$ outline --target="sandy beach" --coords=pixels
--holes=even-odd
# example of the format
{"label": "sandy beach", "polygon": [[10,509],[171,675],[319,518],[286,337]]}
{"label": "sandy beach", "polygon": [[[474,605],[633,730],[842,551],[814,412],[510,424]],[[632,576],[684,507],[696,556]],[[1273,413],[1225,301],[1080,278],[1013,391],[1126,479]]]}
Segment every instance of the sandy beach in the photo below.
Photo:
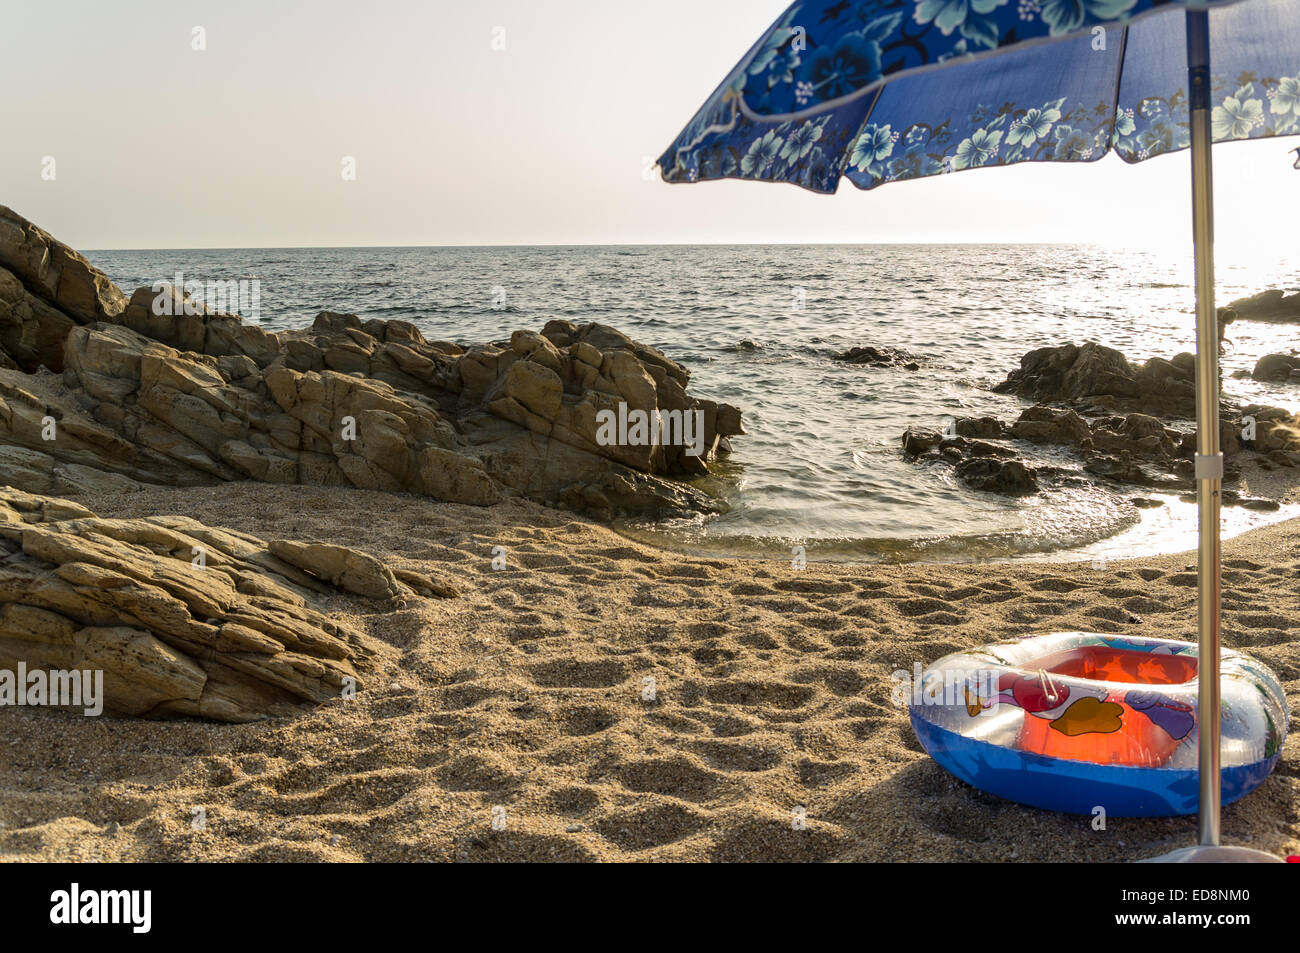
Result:
{"label": "sandy beach", "polygon": [[[1111,820],[1101,832],[1087,819],[1005,803],[953,779],[918,748],[904,710],[891,703],[892,672],[992,640],[1069,629],[1194,638],[1195,577],[1188,553],[1108,563],[860,566],[699,559],[654,550],[573,515],[516,500],[484,509],[383,492],[231,483],[77,499],[104,517],[179,513],[253,534],[341,543],[453,583],[461,597],[382,603],[339,595],[326,603],[330,615],[394,647],[393,662],[356,698],[304,709],[301,716],[243,725],[144,720],[26,708],[8,710],[0,769],[0,858],[7,860],[212,861],[773,860],[900,861],[1119,861],[1153,855],[1194,842],[1195,819]],[[1300,694],[1300,523],[1291,520],[1228,541],[1224,559],[1225,643],[1265,661],[1283,680],[1294,713]],[[1224,839],[1283,855],[1300,853],[1300,739],[1291,735],[1275,772],[1258,791],[1224,810]],[[506,569],[493,570],[494,548],[504,547]],[[803,807],[807,823],[796,831],[792,812]]]}

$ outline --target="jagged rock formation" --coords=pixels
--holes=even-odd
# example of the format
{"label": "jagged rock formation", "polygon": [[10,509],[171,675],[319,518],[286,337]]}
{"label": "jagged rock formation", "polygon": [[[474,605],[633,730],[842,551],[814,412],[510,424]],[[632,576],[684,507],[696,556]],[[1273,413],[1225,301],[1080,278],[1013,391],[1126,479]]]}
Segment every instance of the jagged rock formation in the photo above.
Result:
{"label": "jagged rock formation", "polygon": [[1035,349],[1022,356],[1021,367],[992,389],[998,393],[1008,393],[1039,402],[1084,401],[1098,408],[1143,410],[1182,416],[1195,416],[1195,356],[1188,353],[1179,354],[1171,360],[1153,357],[1139,367],[1132,366],[1121,352],[1089,341],[1081,346],[1072,344]]}
{"label": "jagged rock formation", "polygon": [[102,519],[76,503],[0,487],[0,669],[87,669],[103,671],[106,709],[130,715],[193,716],[235,722],[296,713],[303,703],[319,703],[364,687],[365,679],[392,651],[371,638],[335,622],[311,606],[314,599],[337,588],[377,599],[413,593],[373,557],[343,548],[257,538],[175,515],[124,520]]}
{"label": "jagged rock formation", "polygon": [[1300,322],[1300,292],[1288,292],[1274,288],[1233,302],[1228,307],[1236,311],[1239,319],[1273,322]]}
{"label": "jagged rock formation", "polygon": [[[605,517],[623,513],[652,518],[715,511],[720,504],[680,479],[702,473],[743,429],[738,409],[687,395],[688,371],[608,326],[551,321],[539,332],[517,331],[508,342],[473,347],[428,340],[410,323],[322,312],[307,330],[273,332],[207,308],[167,285],[139,289],[128,298],[82,257],[9,209],[0,207],[0,668],[103,670],[108,708],[135,715],[190,715],[235,722],[286,714],[357,688],[390,649],[327,618],[312,603],[319,595],[341,591],[372,599],[455,598],[455,588],[423,573],[390,569],[372,556],[337,545],[289,540],[261,540],[178,516],[111,521],[56,496],[86,491],[129,492],[145,484],[192,486],[239,480],[345,486],[416,493],[458,503],[486,506],[516,495]],[[649,426],[627,427],[639,413]]]}
{"label": "jagged rock formation", "polygon": [[42,364],[55,371],[61,370],[62,342],[72,325],[114,320],[127,304],[121,291],[104,275],[88,263],[84,257],[6,207],[0,205],[0,369],[17,367],[30,372]]}
{"label": "jagged rock formation", "polygon": [[[540,332],[516,331],[509,342],[473,347],[426,340],[415,326],[403,321],[362,321],[352,315],[322,312],[309,330],[269,332],[229,314],[213,312],[169,286],[139,289],[128,299],[81,257],[8,209],[0,210],[0,367],[0,441],[14,462],[12,483],[30,490],[65,493],[94,480],[82,467],[146,483],[189,485],[245,479],[407,491],[465,504],[489,505],[514,494],[602,517],[624,514],[652,518],[718,511],[720,503],[678,479],[702,473],[743,429],[737,408],[686,395],[690,373],[660,353],[604,325],[551,321]],[[65,394],[36,394],[15,371],[34,372],[40,365],[64,374]],[[605,420],[640,413],[653,423],[648,440],[609,435]]]}

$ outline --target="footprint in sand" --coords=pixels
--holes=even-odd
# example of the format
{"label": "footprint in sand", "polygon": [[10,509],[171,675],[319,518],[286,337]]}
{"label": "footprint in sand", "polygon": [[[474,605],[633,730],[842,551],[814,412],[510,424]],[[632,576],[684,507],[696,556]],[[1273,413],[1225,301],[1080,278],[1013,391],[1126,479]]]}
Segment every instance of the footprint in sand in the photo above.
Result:
{"label": "footprint in sand", "polygon": [[634,792],[663,794],[698,803],[706,801],[729,786],[725,778],[717,772],[700,766],[683,754],[671,757],[632,761],[621,764],[612,772],[625,787]]}
{"label": "footprint in sand", "polygon": [[627,680],[630,669],[627,663],[619,660],[582,661],[566,659],[536,664],[530,668],[529,673],[535,684],[545,688],[607,688],[621,684]]}
{"label": "footprint in sand", "polygon": [[586,736],[605,731],[619,723],[621,716],[617,711],[609,707],[593,705],[575,705],[562,708],[557,715],[563,731],[568,736]]}
{"label": "footprint in sand", "polygon": [[783,754],[780,747],[774,743],[758,744],[751,740],[743,742],[721,741],[705,741],[692,744],[691,748],[698,753],[713,767],[723,771],[756,772],[769,770],[779,765],[783,760]]}
{"label": "footprint in sand", "polygon": [[688,837],[709,825],[709,815],[676,800],[654,799],[649,803],[615,811],[595,821],[592,826],[603,837],[624,850],[639,851],[662,846]]}

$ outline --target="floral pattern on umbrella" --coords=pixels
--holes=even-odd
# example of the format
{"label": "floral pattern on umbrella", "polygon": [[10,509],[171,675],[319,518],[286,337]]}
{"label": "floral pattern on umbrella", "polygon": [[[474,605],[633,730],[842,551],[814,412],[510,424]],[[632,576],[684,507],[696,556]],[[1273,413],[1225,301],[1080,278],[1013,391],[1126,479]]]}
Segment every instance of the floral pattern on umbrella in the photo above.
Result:
{"label": "floral pattern on umbrella", "polygon": [[[1061,41],[1080,61],[1089,59],[1088,45],[1101,32],[1110,44],[1109,60],[1089,83],[1077,69],[1056,70],[1057,95],[1052,95],[1052,74],[1030,77],[1032,84],[993,84],[994,102],[961,102],[999,69],[978,60],[951,64],[949,88],[893,97],[894,83],[930,83],[937,74],[913,71],[884,87],[881,76],[946,58],[970,55],[970,46],[1014,42],[1032,34],[1074,33],[1106,17],[1124,19],[1154,9],[1146,0],[1016,0],[1017,28],[1002,22],[1005,0],[841,0],[793,5],[763,37],[658,161],[665,180],[676,182],[726,178],[790,182],[817,192],[835,192],[842,177],[861,189],[949,172],[1032,161],[1095,161],[1113,150],[1130,164],[1188,147],[1190,136],[1185,74],[1169,82],[1170,90],[1144,88],[1139,99],[1115,78],[1122,70],[1125,33],[1115,24]],[[1248,70],[1212,77],[1212,131],[1215,142],[1300,134],[1300,49],[1284,74],[1271,76]],[[947,114],[924,115],[936,106],[913,106],[912,102],[947,104]],[[1023,101],[1030,86],[1038,92],[1033,101]],[[796,116],[782,112],[791,107],[806,110]]]}

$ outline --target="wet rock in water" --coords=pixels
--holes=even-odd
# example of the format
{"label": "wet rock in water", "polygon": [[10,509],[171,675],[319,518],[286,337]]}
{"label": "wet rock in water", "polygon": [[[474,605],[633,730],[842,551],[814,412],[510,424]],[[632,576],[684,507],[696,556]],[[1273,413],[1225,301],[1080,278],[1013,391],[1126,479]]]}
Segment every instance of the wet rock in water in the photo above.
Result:
{"label": "wet rock in water", "polygon": [[1266,291],[1232,302],[1228,307],[1236,311],[1239,319],[1273,322],[1300,322],[1300,292],[1275,289]]}
{"label": "wet rock in water", "polygon": [[1169,491],[1186,488],[1191,482],[1187,473],[1179,473],[1176,468],[1162,468],[1140,460],[1127,453],[1095,453],[1087,456],[1083,465],[1085,472],[1115,482]]}
{"label": "wet rock in water", "polygon": [[1292,354],[1269,354],[1258,360],[1250,376],[1257,381],[1277,383],[1300,382],[1300,358]]}
{"label": "wet rock in water", "polygon": [[1027,495],[1038,491],[1038,471],[1022,462],[1012,448],[985,440],[910,427],[902,436],[903,452],[915,461],[936,460],[952,465],[963,482],[975,489],[1011,495]]}
{"label": "wet rock in water", "polygon": [[[1079,483],[1079,476],[1044,462],[1023,459],[1015,449],[995,441],[1008,439],[1066,448],[1076,456],[1085,474],[1106,481],[1172,492],[1193,489],[1196,436],[1191,421],[1170,427],[1157,413],[1181,419],[1194,411],[1194,356],[1183,353],[1168,361],[1156,357],[1135,369],[1119,351],[1092,344],[1037,349],[1025,355],[1020,368],[994,389],[1058,404],[1037,403],[1009,425],[991,416],[956,419],[949,433],[912,427],[903,436],[903,452],[915,461],[940,460],[954,465],[968,486],[1010,493],[1033,492],[1044,485]],[[1246,450],[1257,451],[1265,468],[1300,466],[1300,420],[1285,410],[1255,405],[1242,409],[1223,401],[1220,443],[1225,457],[1225,483],[1240,479],[1240,465],[1232,459]],[[1260,509],[1271,508],[1271,501],[1242,498],[1239,505]],[[1238,505],[1237,496],[1225,493],[1225,503]],[[1134,505],[1160,506],[1159,500]],[[1021,467],[1033,480],[1022,479]]]}
{"label": "wet rock in water", "polygon": [[1016,496],[1036,493],[1039,489],[1035,471],[1018,460],[1005,460],[981,457],[973,457],[962,461],[955,466],[958,476],[969,486],[975,489]]}
{"label": "wet rock in water", "polygon": [[1064,444],[1085,447],[1092,447],[1092,434],[1088,425],[1074,410],[1053,408],[1037,405],[1025,410],[1017,421],[1008,428],[1009,436],[1038,443]]}
{"label": "wet rock in water", "polygon": [[[193,716],[235,723],[297,713],[303,704],[330,701],[363,684],[393,650],[318,611],[312,603],[335,590],[318,575],[305,573],[277,559],[262,540],[179,516],[156,516],[140,519],[101,519],[85,507],[56,498],[0,487],[0,668],[102,670],[106,710],[129,715]],[[344,562],[372,560],[368,555],[345,549]]]}
{"label": "wet rock in water", "polygon": [[[206,307],[170,285],[138,289],[128,298],[77,254],[7,209],[0,208],[0,446],[7,455],[7,481],[33,491],[60,492],[132,482],[186,486],[246,479],[412,492],[455,503],[486,506],[516,495],[602,517],[625,515],[649,518],[719,512],[724,504],[683,481],[704,473],[744,430],[739,408],[687,394],[689,372],[666,356],[606,325],[551,321],[539,331],[519,330],[506,342],[468,347],[428,340],[410,322],[367,320],[339,312],[320,312],[310,328],[272,333]],[[63,396],[53,404],[24,386],[23,376],[41,365],[63,373]],[[50,419],[56,422],[57,440],[46,437]]]}
{"label": "wet rock in water", "polygon": [[1080,347],[1072,344],[1035,349],[1022,357],[1020,368],[1010,373],[1007,379],[993,388],[995,392],[1012,394],[1041,402],[1086,402],[1101,406],[1141,405],[1145,409],[1187,415],[1195,413],[1194,356],[1182,353],[1171,360],[1152,358],[1139,367],[1133,367],[1121,352],[1089,341]]}
{"label": "wet rock in water", "polygon": [[852,348],[834,356],[835,361],[877,367],[886,367],[901,366],[908,370],[917,370],[920,365],[916,358],[901,350],[889,347],[860,346]]}
{"label": "wet rock in water", "polygon": [[936,430],[928,430],[909,427],[902,436],[902,444],[904,452],[910,456],[919,456],[939,446],[945,439],[944,435]]}
{"label": "wet rock in water", "polygon": [[956,419],[953,429],[959,436],[989,439],[998,439],[1006,436],[1007,429],[1003,423],[993,416],[984,416],[978,418],[964,417]]}

